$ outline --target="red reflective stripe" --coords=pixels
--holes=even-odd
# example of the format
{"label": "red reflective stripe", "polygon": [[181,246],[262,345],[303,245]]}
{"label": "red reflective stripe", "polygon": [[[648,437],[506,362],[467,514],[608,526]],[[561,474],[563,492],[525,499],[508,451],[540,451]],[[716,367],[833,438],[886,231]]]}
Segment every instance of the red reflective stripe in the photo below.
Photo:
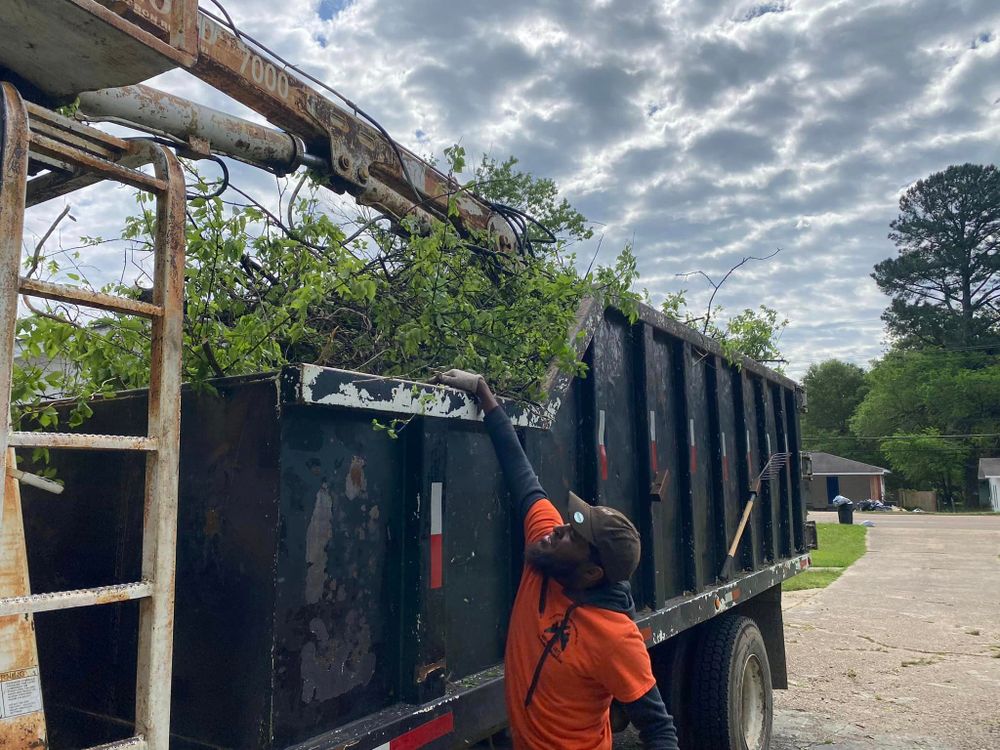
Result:
{"label": "red reflective stripe", "polygon": [[426,723],[392,740],[389,744],[390,750],[415,750],[454,731],[453,714],[449,712]]}
{"label": "red reflective stripe", "polygon": [[728,483],[729,477],[728,457],[723,456],[722,463],[723,469],[723,473],[724,481]]}
{"label": "red reflective stripe", "polygon": [[655,441],[652,441],[650,445],[651,455],[651,464],[654,475],[658,470],[657,446]]}
{"label": "red reflective stripe", "polygon": [[443,572],[442,568],[443,546],[443,535],[437,534],[430,537],[430,588],[434,589],[441,588],[443,584]]}
{"label": "red reflective stripe", "polygon": [[606,481],[608,478],[608,464],[607,453],[604,444],[599,445],[599,455],[602,480]]}

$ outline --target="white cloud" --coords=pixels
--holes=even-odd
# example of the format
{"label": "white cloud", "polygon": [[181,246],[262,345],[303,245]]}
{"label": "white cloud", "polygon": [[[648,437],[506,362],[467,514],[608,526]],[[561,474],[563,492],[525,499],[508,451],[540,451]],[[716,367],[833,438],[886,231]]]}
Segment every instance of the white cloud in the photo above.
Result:
{"label": "white cloud", "polygon": [[[708,296],[693,280],[682,284],[674,274],[700,268],[717,275],[748,254],[763,255],[780,246],[782,254],[733,276],[720,296],[729,311],[769,303],[792,321],[782,341],[796,375],[818,360],[835,355],[863,363],[880,352],[882,298],[869,276],[873,263],[895,252],[886,237],[900,191],[913,181],[956,162],[996,162],[1000,148],[1000,9],[994,0],[815,0],[700,2],[685,0],[527,0],[453,2],[384,0],[246,0],[227,4],[243,29],[339,89],[382,122],[399,141],[420,153],[435,153],[460,140],[470,154],[517,155],[526,171],[556,178],[570,199],[603,230],[603,260],[634,236],[644,283],[656,297],[686,284],[696,302]],[[118,191],[72,196],[75,211],[106,233],[130,207]],[[155,84],[247,117],[248,111],[177,71]],[[237,169],[239,183],[266,194],[271,179]],[[33,211],[28,227],[39,235],[59,206]],[[112,274],[121,271],[110,254],[99,259]]]}

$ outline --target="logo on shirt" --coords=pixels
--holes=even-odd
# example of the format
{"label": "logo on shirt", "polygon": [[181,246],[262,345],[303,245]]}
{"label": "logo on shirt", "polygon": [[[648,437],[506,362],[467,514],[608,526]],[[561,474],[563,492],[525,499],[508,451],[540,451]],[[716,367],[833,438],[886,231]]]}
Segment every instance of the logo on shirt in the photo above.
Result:
{"label": "logo on shirt", "polygon": [[540,642],[545,645],[552,641],[553,645],[550,650],[550,655],[558,660],[568,647],[577,640],[577,629],[571,618],[567,620],[564,613],[552,618],[550,623],[539,637]]}

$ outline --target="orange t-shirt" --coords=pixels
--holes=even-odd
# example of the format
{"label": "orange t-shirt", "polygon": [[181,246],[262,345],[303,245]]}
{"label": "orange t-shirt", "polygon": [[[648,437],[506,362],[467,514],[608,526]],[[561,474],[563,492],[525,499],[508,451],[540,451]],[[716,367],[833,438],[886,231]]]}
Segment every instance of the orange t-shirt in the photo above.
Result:
{"label": "orange t-shirt", "polygon": [[[557,638],[543,664],[529,706],[524,703],[547,643],[552,639],[573,603],[559,583],[549,578],[544,603],[539,612],[544,576],[529,565],[525,565],[511,616],[505,653],[506,701],[516,750],[612,750],[609,708],[612,698],[627,704],[640,698],[655,685],[648,654],[638,628],[628,614],[586,605],[572,610],[561,638]],[[541,538],[564,521],[549,500],[540,500],[532,506],[525,520],[525,538],[527,545]]]}

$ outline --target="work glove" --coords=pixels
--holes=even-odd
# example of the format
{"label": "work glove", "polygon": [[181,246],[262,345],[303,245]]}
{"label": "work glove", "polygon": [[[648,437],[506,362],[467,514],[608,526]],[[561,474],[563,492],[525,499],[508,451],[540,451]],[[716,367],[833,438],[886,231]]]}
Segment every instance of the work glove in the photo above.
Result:
{"label": "work glove", "polygon": [[473,395],[477,393],[480,383],[486,383],[482,375],[458,369],[451,369],[433,376],[431,383],[438,383],[462,390]]}

